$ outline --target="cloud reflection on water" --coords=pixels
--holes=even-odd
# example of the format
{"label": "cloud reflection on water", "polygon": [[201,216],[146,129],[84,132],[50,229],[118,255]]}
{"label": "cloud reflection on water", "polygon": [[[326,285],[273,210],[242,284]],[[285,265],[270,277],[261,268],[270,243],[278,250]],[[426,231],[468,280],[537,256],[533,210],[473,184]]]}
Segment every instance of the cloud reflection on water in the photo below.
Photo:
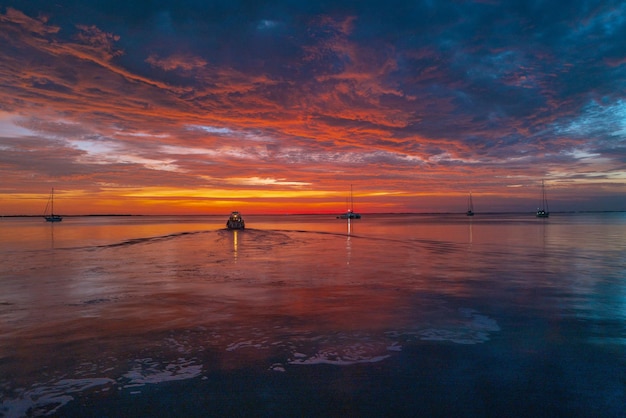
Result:
{"label": "cloud reflection on water", "polygon": [[[206,377],[212,372],[259,368],[271,372],[297,373],[298,368],[322,364],[342,366],[384,362],[422,345],[474,345],[488,343],[514,322],[511,317],[537,315],[542,324],[560,324],[569,318],[606,323],[610,313],[614,330],[609,336],[597,330],[586,335],[595,343],[616,343],[620,334],[618,311],[608,308],[619,305],[619,290],[611,279],[620,274],[617,237],[617,248],[600,251],[598,236],[583,231],[598,225],[576,227],[551,219],[549,224],[515,220],[499,223],[453,219],[443,223],[393,224],[383,217],[381,222],[361,223],[347,231],[345,223],[277,225],[272,229],[260,222],[241,232],[201,227],[190,233],[177,225],[162,235],[128,237],[120,232],[108,231],[119,240],[91,245],[68,245],[3,256],[0,313],[4,323],[0,352],[2,376],[12,376],[11,381],[2,380],[3,408],[18,415],[20,410],[53,413],[64,404],[89,393],[108,393],[113,388],[141,393],[147,385]],[[586,253],[572,236],[581,234],[595,240]],[[72,223],[54,232],[66,244]]]}

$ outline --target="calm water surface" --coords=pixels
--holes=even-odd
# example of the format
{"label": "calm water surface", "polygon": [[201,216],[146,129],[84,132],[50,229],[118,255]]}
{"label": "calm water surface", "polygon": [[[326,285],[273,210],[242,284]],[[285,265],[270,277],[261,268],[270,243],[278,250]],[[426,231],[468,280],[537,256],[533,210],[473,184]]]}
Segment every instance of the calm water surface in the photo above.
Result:
{"label": "calm water surface", "polygon": [[624,416],[626,391],[626,214],[555,214],[543,221],[530,215],[367,215],[350,223],[330,216],[246,216],[246,231],[224,230],[225,217],[66,217],[61,224],[48,224],[37,218],[0,218],[0,416],[446,416]]}

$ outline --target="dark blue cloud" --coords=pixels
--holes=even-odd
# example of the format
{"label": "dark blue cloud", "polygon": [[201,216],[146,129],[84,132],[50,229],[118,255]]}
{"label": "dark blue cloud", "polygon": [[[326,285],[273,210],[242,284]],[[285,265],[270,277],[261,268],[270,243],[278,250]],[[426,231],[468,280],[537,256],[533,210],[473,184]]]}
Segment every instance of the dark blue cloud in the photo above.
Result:
{"label": "dark blue cloud", "polygon": [[[250,154],[274,162],[286,157],[290,165],[341,160],[348,164],[445,167],[493,167],[508,163],[519,175],[526,168],[534,177],[552,169],[554,176],[564,175],[568,163],[574,171],[592,169],[620,172],[626,144],[626,5],[621,1],[494,1],[334,1],[302,2],[290,0],[270,1],[145,0],[141,1],[7,1],[0,14],[14,8],[39,24],[60,29],[34,33],[25,24],[20,33],[32,37],[23,43],[12,37],[0,47],[2,92],[8,99],[4,108],[13,111],[25,103],[43,107],[46,103],[71,104],[62,116],[80,115],[82,107],[96,96],[103,104],[81,120],[133,131],[138,122],[167,132],[178,145],[185,142],[177,136],[186,124],[251,133],[264,145]],[[17,28],[21,16],[4,21],[5,27]],[[335,158],[353,152],[352,158]],[[53,128],[41,128],[52,135]]]}

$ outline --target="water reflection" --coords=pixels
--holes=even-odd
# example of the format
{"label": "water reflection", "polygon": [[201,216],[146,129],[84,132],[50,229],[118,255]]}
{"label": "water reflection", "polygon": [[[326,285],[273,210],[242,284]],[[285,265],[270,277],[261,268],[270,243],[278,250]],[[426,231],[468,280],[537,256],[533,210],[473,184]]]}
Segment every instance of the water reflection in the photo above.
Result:
{"label": "water reflection", "polygon": [[55,223],[53,222],[49,224],[50,243],[50,249],[54,249],[55,247],[54,237]]}
{"label": "water reflection", "polygon": [[233,249],[233,258],[235,262],[237,262],[238,256],[238,245],[239,247],[238,237],[239,231],[235,229],[233,231],[232,229]]}
{"label": "water reflection", "polygon": [[352,227],[352,223],[350,218],[348,218],[347,221],[347,229],[346,250],[346,264],[350,264],[351,259],[352,255],[352,245],[351,241]]}
{"label": "water reflection", "polygon": [[[296,380],[309,372],[301,369],[327,363],[344,367],[343,373],[353,364],[380,363],[370,369],[389,371],[389,381],[408,375],[397,364],[406,364],[406,370],[421,370],[411,359],[435,360],[446,382],[446,390],[471,392],[486,381],[483,368],[464,368],[457,380],[452,364],[465,364],[470,344],[472,357],[484,353],[483,365],[493,359],[498,364],[519,364],[520,357],[534,374],[527,377],[561,389],[564,371],[538,352],[558,353],[574,363],[584,364],[595,345],[571,352],[591,338],[595,344],[624,344],[625,291],[623,254],[626,249],[626,222],[602,224],[579,223],[556,217],[539,225],[525,218],[473,218],[467,224],[464,217],[368,217],[355,234],[354,220],[325,222],[322,218],[271,218],[244,232],[197,224],[202,233],[186,233],[190,225],[155,226],[154,230],[138,233],[137,227],[107,226],[50,225],[50,231],[33,224],[38,235],[26,252],[0,247],[0,342],[0,382],[0,397],[10,412],[36,413],[79,401],[85,393],[101,387],[101,396],[127,389],[142,392],[143,387],[173,380],[211,379],[211,371],[229,372],[255,369],[285,373]],[[621,375],[601,374],[585,367],[566,389],[573,400],[589,377],[619,390]],[[608,370],[623,364],[620,346],[619,356],[595,357]],[[410,374],[420,388],[428,388],[434,375]],[[97,230],[112,234],[105,243],[88,244]],[[385,360],[405,352],[410,354],[386,370]],[[47,243],[65,249],[48,251]],[[313,372],[324,377],[328,368]],[[361,381],[350,382],[359,392]],[[193,390],[209,386],[204,381]],[[515,390],[538,392],[519,386]]]}

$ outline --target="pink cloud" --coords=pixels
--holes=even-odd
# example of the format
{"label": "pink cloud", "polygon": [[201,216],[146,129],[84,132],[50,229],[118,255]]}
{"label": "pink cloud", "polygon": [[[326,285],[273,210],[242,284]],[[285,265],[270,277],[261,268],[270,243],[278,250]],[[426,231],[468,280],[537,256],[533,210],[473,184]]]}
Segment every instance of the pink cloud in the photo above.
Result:
{"label": "pink cloud", "polygon": [[179,69],[186,71],[190,71],[196,69],[205,67],[207,63],[204,59],[192,55],[176,54],[165,58],[161,58],[155,55],[150,55],[145,61],[155,67],[168,71]]}
{"label": "pink cloud", "polygon": [[0,22],[5,23],[9,23],[17,25],[32,33],[42,36],[58,33],[60,29],[59,27],[47,25],[48,17],[42,16],[38,19],[31,18],[18,10],[8,7],[5,15],[0,15]]}

